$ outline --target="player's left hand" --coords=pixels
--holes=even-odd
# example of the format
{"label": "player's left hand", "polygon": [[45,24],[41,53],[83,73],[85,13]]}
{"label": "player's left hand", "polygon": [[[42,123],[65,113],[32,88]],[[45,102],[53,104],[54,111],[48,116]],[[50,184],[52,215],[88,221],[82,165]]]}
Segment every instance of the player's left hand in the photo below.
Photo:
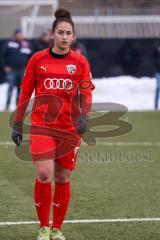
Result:
{"label": "player's left hand", "polygon": [[75,122],[76,130],[78,134],[82,134],[86,132],[87,130],[88,120],[88,116],[84,113],[82,113],[79,119]]}

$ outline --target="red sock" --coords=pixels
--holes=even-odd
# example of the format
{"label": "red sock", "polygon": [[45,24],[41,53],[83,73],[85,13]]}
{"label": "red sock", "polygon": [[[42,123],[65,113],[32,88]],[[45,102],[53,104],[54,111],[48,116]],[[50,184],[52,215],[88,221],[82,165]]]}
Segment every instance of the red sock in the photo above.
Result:
{"label": "red sock", "polygon": [[53,221],[52,228],[56,228],[61,229],[61,226],[63,222],[68,208],[70,197],[70,182],[64,183],[59,183],[55,182],[55,186],[53,202]]}
{"label": "red sock", "polygon": [[52,198],[52,189],[51,182],[49,183],[42,183],[40,182],[36,179],[35,185],[34,196],[36,208],[37,213],[40,223],[40,227],[47,226],[49,226],[49,221],[50,209]]}

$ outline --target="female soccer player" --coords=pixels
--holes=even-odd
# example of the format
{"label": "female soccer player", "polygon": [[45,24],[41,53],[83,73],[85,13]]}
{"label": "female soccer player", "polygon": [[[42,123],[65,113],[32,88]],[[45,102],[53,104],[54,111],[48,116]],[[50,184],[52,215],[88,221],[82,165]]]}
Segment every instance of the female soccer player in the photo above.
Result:
{"label": "female soccer player", "polygon": [[[92,91],[94,88],[91,78],[90,70],[88,62],[84,56],[76,53],[70,49],[71,44],[74,38],[75,30],[73,22],[69,11],[64,9],[58,9],[55,13],[55,20],[52,27],[53,48],[43,50],[36,53],[32,56],[27,66],[21,86],[21,93],[16,113],[12,135],[12,138],[16,145],[20,145],[23,138],[22,124],[28,103],[33,91],[35,91],[35,97],[31,117],[30,150],[36,171],[36,177],[34,195],[36,209],[40,224],[38,240],[63,240],[66,238],[62,235],[61,228],[62,224],[65,218],[70,198],[70,176],[72,171],[75,167],[78,151],[81,141],[81,136],[87,129],[87,125],[88,115],[91,109],[92,95]],[[51,227],[49,221],[51,203],[53,206],[53,219]],[[53,202],[52,199],[52,186],[51,188],[52,176],[54,179],[54,185]]]}

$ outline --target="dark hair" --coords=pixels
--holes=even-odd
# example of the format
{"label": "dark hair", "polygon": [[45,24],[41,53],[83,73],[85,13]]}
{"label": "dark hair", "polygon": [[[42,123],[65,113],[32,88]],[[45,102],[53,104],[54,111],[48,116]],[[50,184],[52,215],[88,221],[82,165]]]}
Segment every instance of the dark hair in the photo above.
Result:
{"label": "dark hair", "polygon": [[75,29],[73,21],[71,15],[70,11],[69,11],[66,9],[64,9],[60,8],[56,10],[55,14],[54,14],[56,19],[54,21],[52,25],[52,31],[54,32],[56,28],[59,23],[64,21],[70,23],[72,27],[73,31],[73,33]]}

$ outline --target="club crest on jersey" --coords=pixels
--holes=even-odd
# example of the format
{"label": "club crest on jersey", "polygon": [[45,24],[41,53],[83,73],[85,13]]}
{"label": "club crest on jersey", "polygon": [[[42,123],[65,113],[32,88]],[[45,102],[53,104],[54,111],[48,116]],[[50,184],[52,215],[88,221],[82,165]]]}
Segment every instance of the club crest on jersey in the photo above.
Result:
{"label": "club crest on jersey", "polygon": [[67,69],[68,73],[70,73],[72,75],[75,73],[76,69],[76,65],[75,65],[69,64],[71,65],[67,65]]}

